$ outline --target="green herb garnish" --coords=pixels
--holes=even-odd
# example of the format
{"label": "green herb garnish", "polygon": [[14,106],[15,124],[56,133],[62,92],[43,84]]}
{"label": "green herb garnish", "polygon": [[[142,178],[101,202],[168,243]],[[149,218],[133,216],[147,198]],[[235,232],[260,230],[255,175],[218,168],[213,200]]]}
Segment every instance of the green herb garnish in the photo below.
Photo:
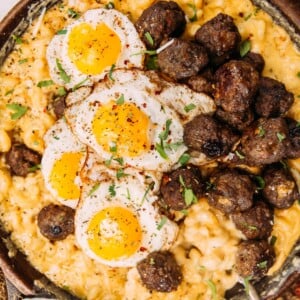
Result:
{"label": "green herb garnish", "polygon": [[154,45],[154,41],[150,33],[148,32],[147,31],[144,35],[147,40],[152,47]]}
{"label": "green herb garnish", "polygon": [[28,109],[29,108],[21,105],[22,104],[15,103],[11,103],[6,105],[7,108],[12,110],[14,112],[11,115],[11,119],[14,120],[20,119],[26,113]]}
{"label": "green herb garnish", "polygon": [[110,69],[109,72],[108,76],[111,81],[115,81],[115,79],[113,77],[113,72],[116,66],[114,65],[116,64],[112,64]]}
{"label": "green herb garnish", "polygon": [[279,132],[277,133],[276,134],[277,137],[279,142],[281,142],[286,138],[285,134]]}
{"label": "green herb garnish", "polygon": [[149,192],[149,191],[153,189],[155,183],[153,182],[151,182],[148,186],[142,198],[141,205],[143,204]]}
{"label": "green herb garnish", "polygon": [[187,153],[183,153],[180,157],[178,162],[182,165],[182,166],[187,164],[190,159],[191,156]]}
{"label": "green herb garnish", "polygon": [[156,143],[155,146],[156,151],[159,153],[162,158],[167,159],[168,159],[168,156],[165,151],[162,141],[160,142],[162,143]]}
{"label": "green herb garnish", "polygon": [[263,137],[265,135],[265,131],[263,127],[261,126],[259,126],[258,129],[258,135],[259,137]]}
{"label": "green herb garnish", "polygon": [[27,170],[29,170],[29,172],[34,172],[42,167],[40,166],[42,165],[38,164],[36,165],[35,165],[31,167]]}
{"label": "green herb garnish", "polygon": [[217,291],[216,286],[212,280],[208,280],[206,281],[208,286],[210,289],[212,295],[212,299],[215,300],[217,300]]}
{"label": "green herb garnish", "polygon": [[185,106],[184,109],[186,113],[187,111],[187,113],[196,108],[196,105],[192,103],[190,104]]}
{"label": "green herb garnish", "polygon": [[192,9],[193,13],[193,14],[190,18],[189,16],[189,21],[192,22],[194,22],[198,20],[197,15],[197,9],[195,3],[188,3],[187,5]]}
{"label": "green herb garnish", "polygon": [[114,3],[112,2],[110,2],[106,4],[105,7],[107,9],[114,9],[115,7]]}
{"label": "green herb garnish", "polygon": [[116,176],[118,180],[123,177],[129,175],[125,173],[124,174],[124,169],[118,169],[116,175]]}
{"label": "green herb garnish", "polygon": [[265,183],[264,179],[260,176],[255,176],[254,178],[257,184],[257,189],[261,190],[262,189],[265,187]]}
{"label": "green herb garnish", "polygon": [[56,34],[59,35],[64,35],[68,32],[67,31],[66,29],[64,29],[57,31]]}
{"label": "green herb garnish", "polygon": [[271,246],[274,246],[277,240],[277,237],[272,235],[269,243]]}
{"label": "green herb garnish", "polygon": [[266,261],[263,261],[257,264],[257,265],[260,269],[264,269],[267,268],[267,263],[269,263],[265,260]]}
{"label": "green herb garnish", "polygon": [[114,161],[117,161],[122,167],[124,164],[124,159],[121,157],[117,157],[119,158],[113,158]]}
{"label": "green herb garnish", "polygon": [[13,34],[12,37],[16,44],[22,44],[23,42],[22,38]]}
{"label": "green herb garnish", "polygon": [[117,99],[116,103],[117,105],[121,105],[124,104],[125,98],[124,99],[124,94],[120,94],[122,95]]}
{"label": "green herb garnish", "polygon": [[74,86],[73,85],[72,91],[74,91],[78,89],[79,88],[84,85],[84,83],[90,78],[86,77],[85,79],[78,83]]}
{"label": "green herb garnish", "polygon": [[236,150],[234,153],[237,155],[239,159],[245,159],[245,156],[238,151]]}
{"label": "green herb garnish", "polygon": [[250,281],[252,278],[252,276],[248,276],[244,278],[243,277],[243,282],[245,289],[246,294],[249,295],[250,285]]}
{"label": "green herb garnish", "polygon": [[46,87],[50,86],[54,84],[53,80],[46,80],[38,82],[37,87],[42,88],[42,87]]}
{"label": "green herb garnish", "polygon": [[160,222],[157,226],[157,230],[161,230],[164,225],[165,225],[167,221],[167,217],[165,216],[163,216],[161,220],[160,221]]}
{"label": "green herb garnish", "polygon": [[167,119],[165,126],[165,129],[159,134],[159,138],[163,140],[166,140],[169,134],[170,128],[170,124],[171,126],[172,121],[171,119]]}
{"label": "green herb garnish", "polygon": [[13,93],[14,91],[14,89],[10,89],[12,90],[8,90],[5,94],[5,96],[7,96]]}
{"label": "green herb garnish", "polygon": [[75,9],[69,8],[68,11],[68,17],[75,19],[79,17],[79,13],[74,10]]}
{"label": "green herb garnish", "polygon": [[151,55],[153,56],[149,56],[146,60],[146,66],[147,70],[156,70],[158,69],[157,56],[158,55]]}
{"label": "green herb garnish", "polygon": [[111,197],[117,196],[116,195],[115,185],[113,182],[113,184],[109,186],[109,193]]}
{"label": "green herb garnish", "polygon": [[18,61],[19,64],[23,64],[29,61],[28,60],[27,58],[24,59],[22,59]]}
{"label": "green herb garnish", "polygon": [[114,143],[112,143],[112,144],[109,149],[111,150],[109,151],[113,153],[117,152],[117,145]]}
{"label": "green herb garnish", "polygon": [[157,54],[157,50],[144,50],[139,52],[138,52],[131,55],[132,56],[147,54],[151,56],[155,55]]}
{"label": "green herb garnish", "polygon": [[247,39],[243,41],[240,46],[240,56],[243,57],[251,50],[251,43],[249,39]]}
{"label": "green herb garnish", "polygon": [[186,205],[188,206],[192,204],[192,203],[196,203],[198,199],[191,188],[187,188],[183,179],[181,175],[179,177],[179,181],[181,185],[183,188],[183,194],[182,194]]}
{"label": "green herb garnish", "polygon": [[88,194],[88,196],[90,196],[100,187],[100,183],[96,183],[92,188]]}
{"label": "green herb garnish", "polygon": [[69,83],[71,79],[72,78],[68,75],[67,74],[63,68],[61,63],[58,58],[57,60],[56,58],[56,65],[58,69],[60,77],[65,83]]}
{"label": "green herb garnish", "polygon": [[58,88],[57,93],[58,96],[64,96],[68,93],[67,92],[64,87],[62,87],[62,86]]}

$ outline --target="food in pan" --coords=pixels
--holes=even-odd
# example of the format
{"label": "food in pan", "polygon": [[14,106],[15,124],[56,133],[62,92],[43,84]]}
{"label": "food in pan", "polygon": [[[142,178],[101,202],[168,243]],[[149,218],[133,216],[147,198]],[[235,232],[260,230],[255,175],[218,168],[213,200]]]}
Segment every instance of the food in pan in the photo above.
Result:
{"label": "food in pan", "polygon": [[270,17],[247,1],[172,1],[144,2],[119,1],[104,3],[97,1],[61,1],[34,22],[23,36],[14,36],[16,45],[1,69],[1,122],[0,207],[2,224],[18,248],[25,253],[31,264],[59,286],[84,299],[219,299],[239,281],[244,282],[247,293],[247,282],[276,274],[299,238],[299,137],[300,54],[283,29],[274,24]]}

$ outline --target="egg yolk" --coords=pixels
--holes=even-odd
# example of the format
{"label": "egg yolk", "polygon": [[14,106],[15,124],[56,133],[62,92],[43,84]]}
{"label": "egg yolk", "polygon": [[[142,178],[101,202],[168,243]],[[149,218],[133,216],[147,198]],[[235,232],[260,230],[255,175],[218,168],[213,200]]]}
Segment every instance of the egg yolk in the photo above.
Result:
{"label": "egg yolk", "polygon": [[139,222],[134,214],[128,209],[121,207],[108,207],[97,213],[91,220],[88,227],[88,243],[91,250],[100,257],[107,260],[115,260],[124,257],[128,257],[134,254],[140,246],[142,237],[142,231]]}
{"label": "egg yolk", "polygon": [[57,192],[59,197],[66,199],[75,199],[79,198],[80,194],[80,190],[78,186],[74,182],[80,168],[80,162],[83,155],[82,153],[77,153],[67,152],[62,154],[61,158],[55,162],[51,171],[50,178],[50,182],[52,186]]}
{"label": "egg yolk", "polygon": [[94,75],[102,73],[104,69],[116,63],[121,51],[121,42],[119,36],[104,23],[99,24],[95,28],[85,22],[74,27],[69,34],[68,47],[68,55],[71,61],[74,63],[78,70],[87,75]]}
{"label": "egg yolk", "polygon": [[137,156],[146,151],[150,150],[151,145],[148,134],[150,123],[148,116],[143,112],[133,103],[126,102],[120,105],[114,101],[110,101],[109,103],[100,107],[96,113],[92,125],[93,133],[98,143],[106,152],[110,152],[118,156],[123,156],[132,157]]}

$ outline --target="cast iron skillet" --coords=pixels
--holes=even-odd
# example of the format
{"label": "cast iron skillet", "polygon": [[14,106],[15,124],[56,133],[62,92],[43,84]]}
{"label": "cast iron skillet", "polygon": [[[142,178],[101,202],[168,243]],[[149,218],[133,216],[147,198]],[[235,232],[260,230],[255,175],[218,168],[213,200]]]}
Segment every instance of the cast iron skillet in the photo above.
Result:
{"label": "cast iron skillet", "polygon": [[[39,272],[30,265],[23,254],[18,251],[11,241],[8,233],[1,229],[1,222],[0,225],[0,266],[8,282],[8,299],[20,299],[24,296],[69,300],[79,299],[54,284],[44,275]],[[12,35],[20,36],[26,29],[32,20],[39,15],[44,7],[50,8],[60,0],[22,0],[10,11],[0,24],[0,66],[2,65],[6,57],[13,48],[15,42]],[[298,241],[289,257],[285,263],[280,273],[271,278],[266,278],[254,284],[255,289],[261,299],[269,300],[273,300],[288,290],[296,284],[300,284],[300,241]],[[252,0],[254,4],[260,7],[272,16],[275,22],[284,27],[300,50],[300,0]],[[226,295],[226,299],[239,300],[244,300],[248,297],[245,293],[241,284],[237,284],[232,289],[227,291]],[[17,254],[12,257],[8,254],[12,252]]]}

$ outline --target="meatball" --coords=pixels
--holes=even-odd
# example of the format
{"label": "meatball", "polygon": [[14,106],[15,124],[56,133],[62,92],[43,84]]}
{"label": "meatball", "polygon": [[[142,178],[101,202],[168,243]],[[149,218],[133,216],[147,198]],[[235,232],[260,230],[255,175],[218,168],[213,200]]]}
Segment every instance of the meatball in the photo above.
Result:
{"label": "meatball", "polygon": [[232,130],[223,124],[220,123],[211,116],[203,115],[198,115],[184,126],[184,137],[183,135],[184,142],[190,149],[202,152],[206,155],[210,157],[217,157],[228,153],[233,145],[239,138]]}
{"label": "meatball", "polygon": [[287,125],[285,119],[281,118],[273,118],[269,119],[261,118],[255,122],[249,127],[245,130],[241,138],[242,152],[245,156],[248,163],[252,165],[258,166],[266,164],[270,164],[281,160],[285,155],[286,150],[288,143],[288,132]]}
{"label": "meatball", "polygon": [[231,60],[223,65],[216,71],[215,76],[215,91],[214,95],[216,104],[217,106],[221,106],[224,111],[231,112],[243,112],[247,110],[253,102],[253,98],[257,90],[258,86],[259,79],[259,75],[252,65],[244,61]]}
{"label": "meatball", "polygon": [[232,54],[236,49],[241,40],[241,37],[232,17],[223,13],[219,13],[218,15],[207,22],[200,27],[197,31],[195,35],[195,40],[207,48],[211,57],[213,63],[218,64],[223,63],[227,59],[229,59]]}
{"label": "meatball", "polygon": [[259,53],[249,52],[241,59],[249,63],[256,69],[259,74],[261,74],[264,68],[265,64],[264,58]]}
{"label": "meatball", "polygon": [[[180,35],[184,32],[186,24],[185,14],[176,2],[172,1],[158,1],[144,11],[135,24],[135,26],[142,40],[147,46],[147,48],[152,49],[156,49],[164,38],[181,36]],[[149,33],[153,40],[153,42],[147,38],[147,33]]]}
{"label": "meatball", "polygon": [[268,118],[269,117],[278,117],[284,115],[289,109],[292,105],[294,101],[294,97],[292,93],[288,92],[285,87],[284,84],[274,79],[266,77],[262,77],[259,82],[258,93],[256,99],[255,108],[256,112],[259,116]]}
{"label": "meatball", "polygon": [[288,169],[281,168],[278,166],[271,166],[265,170],[263,176],[265,185],[262,191],[263,195],[267,201],[277,208],[282,209],[289,208],[293,204],[295,200],[299,199],[299,194],[297,186],[295,181]]}
{"label": "meatball", "polygon": [[189,199],[186,198],[185,192],[187,189],[192,191],[194,195],[198,198],[203,194],[204,188],[202,181],[200,170],[196,167],[192,166],[186,166],[188,167],[180,168],[169,173],[164,174],[162,180],[160,188],[161,193],[163,197],[164,202],[169,208],[180,211],[186,208],[192,204]]}
{"label": "meatball", "polygon": [[214,90],[214,77],[213,73],[211,69],[207,68],[198,74],[193,76],[187,79],[186,84],[193,90],[200,93],[205,93],[209,95],[212,95]]}
{"label": "meatball", "polygon": [[190,41],[179,39],[174,39],[174,42],[169,46],[158,54],[157,59],[157,63],[161,71],[166,74],[170,77],[175,80],[182,80],[197,74],[197,73],[207,65],[209,61],[207,53],[204,47]]}
{"label": "meatball", "polygon": [[149,254],[144,260],[140,261],[137,265],[137,269],[140,275],[142,281],[145,286],[150,290],[154,290],[160,292],[170,292],[177,289],[178,286],[181,282],[183,277],[182,272],[180,267],[177,263],[174,256],[171,252],[165,251],[157,251]]}
{"label": "meatball", "polygon": [[228,169],[221,171],[211,177],[210,180],[212,187],[208,194],[208,200],[209,204],[215,207],[220,210],[226,214],[231,214],[229,213],[244,211],[248,209],[252,206],[253,202],[253,195],[255,191],[255,186],[248,175],[242,174],[236,170],[232,169],[233,170]]}
{"label": "meatball", "polygon": [[28,173],[30,173],[33,167],[35,167],[40,164],[41,160],[41,155],[38,153],[28,148],[26,145],[22,144],[14,144],[6,155],[6,161],[9,166],[11,171],[13,175],[21,176],[25,177]]}
{"label": "meatball", "polygon": [[267,239],[270,235],[272,231],[273,225],[273,212],[266,203],[261,201],[257,201],[252,207],[245,211],[241,212],[232,213],[231,217],[237,228],[245,235],[247,239]]}
{"label": "meatball", "polygon": [[246,128],[253,122],[254,118],[254,113],[250,109],[243,112],[227,112],[225,111],[221,108],[217,108],[216,113],[216,117],[239,131],[243,131]]}
{"label": "meatball", "polygon": [[69,235],[74,233],[74,219],[75,211],[71,208],[66,206],[53,204],[49,204],[49,205],[43,208],[39,213],[37,218],[38,226],[42,235],[48,239],[52,241],[56,241],[65,239]]}
{"label": "meatball", "polygon": [[289,147],[287,148],[287,152],[286,156],[289,158],[299,158],[300,156],[300,128],[299,123],[292,119],[288,118],[286,119],[288,126],[288,135],[290,143]]}
{"label": "meatball", "polygon": [[275,260],[275,253],[273,248],[268,242],[264,240],[256,241],[244,241],[239,244],[237,253],[236,258],[236,269],[238,273],[241,277],[246,277],[251,276],[252,279],[259,279],[266,275],[268,270],[273,264]]}
{"label": "meatball", "polygon": [[65,96],[60,96],[62,97],[58,97],[55,99],[54,100],[52,104],[55,115],[57,119],[63,117],[65,109],[66,109]]}

